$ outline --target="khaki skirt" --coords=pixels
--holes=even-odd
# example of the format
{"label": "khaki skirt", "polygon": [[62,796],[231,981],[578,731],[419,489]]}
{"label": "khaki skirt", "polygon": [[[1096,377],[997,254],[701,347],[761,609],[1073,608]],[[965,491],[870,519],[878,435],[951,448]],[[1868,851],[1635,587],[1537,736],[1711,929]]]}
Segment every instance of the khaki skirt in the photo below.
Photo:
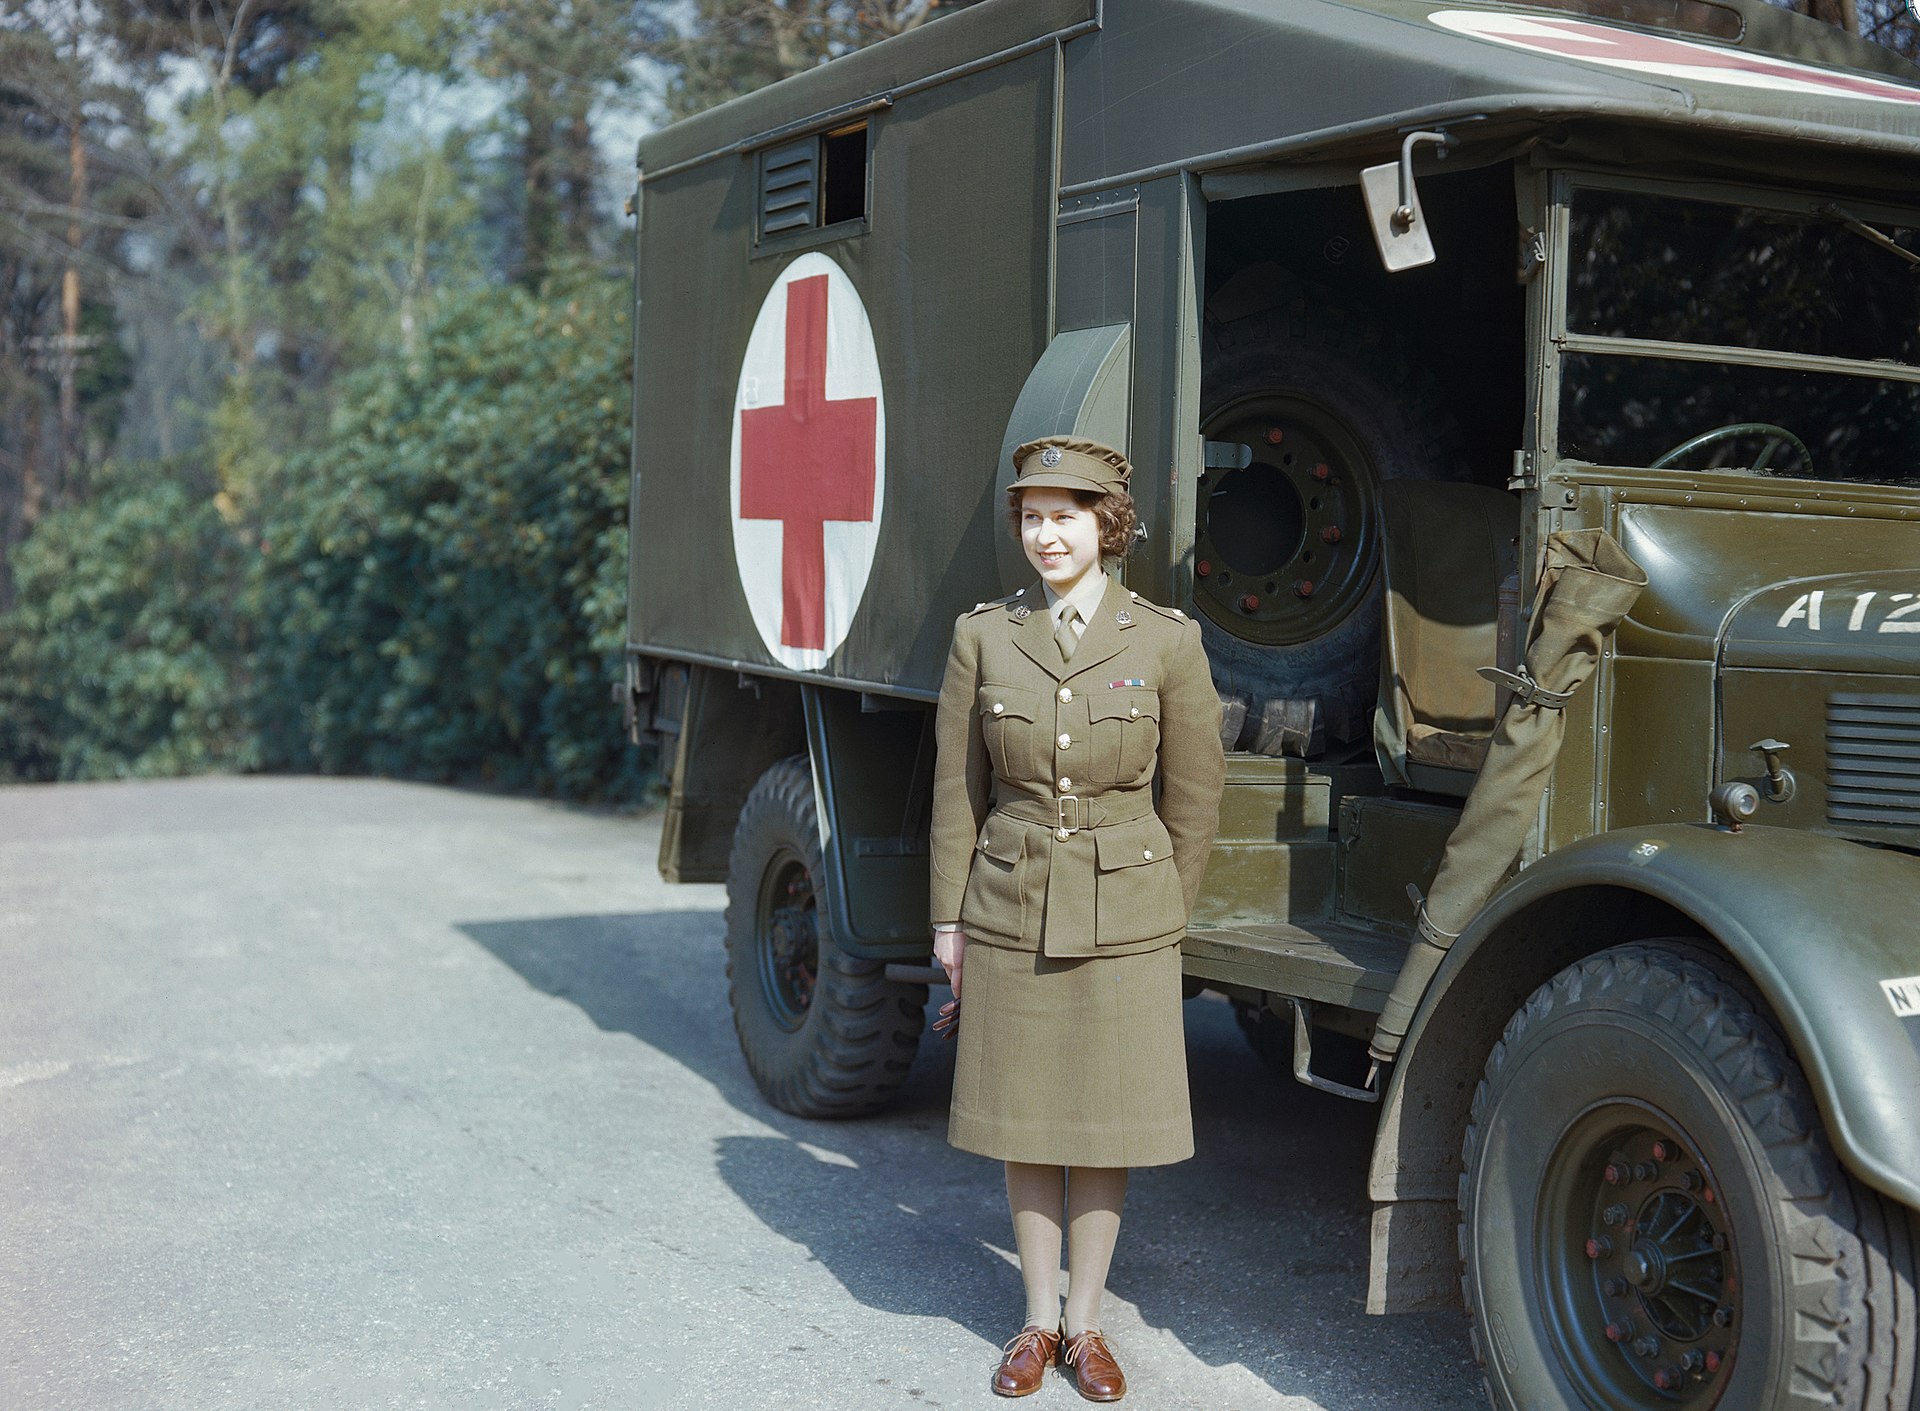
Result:
{"label": "khaki skirt", "polygon": [[1054,1165],[1121,1167],[1161,1165],[1188,1159],[1194,1150],[1185,1056],[1180,948],[1175,945],[1135,955],[1066,959],[968,941],[962,972],[962,1008],[949,1131],[951,1145],[999,1160]]}

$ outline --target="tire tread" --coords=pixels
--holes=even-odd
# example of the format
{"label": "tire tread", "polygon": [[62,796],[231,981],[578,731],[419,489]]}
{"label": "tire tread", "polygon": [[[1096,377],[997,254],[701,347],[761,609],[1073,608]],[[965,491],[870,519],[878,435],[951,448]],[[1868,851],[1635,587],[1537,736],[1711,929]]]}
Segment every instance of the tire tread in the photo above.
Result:
{"label": "tire tread", "polygon": [[1470,1205],[1472,1172],[1503,1072],[1523,1039],[1557,1012],[1582,1001],[1627,1000],[1649,1008],[1686,1037],[1717,1076],[1759,1141],[1780,1189],[1775,1193],[1787,1227],[1797,1305],[1792,1311],[1791,1379],[1779,1407],[1842,1407],[1852,1411],[1920,1411],[1915,1382],[1915,1215],[1861,1184],[1843,1169],[1828,1144],[1813,1096],[1784,1039],[1737,968],[1721,958],[1683,945],[1646,942],[1617,946],[1577,962],[1535,991],[1508,1022],[1475,1089],[1462,1147],[1457,1236],[1462,1294],[1470,1322],[1474,1355],[1483,1368],[1488,1359],[1472,1305]]}

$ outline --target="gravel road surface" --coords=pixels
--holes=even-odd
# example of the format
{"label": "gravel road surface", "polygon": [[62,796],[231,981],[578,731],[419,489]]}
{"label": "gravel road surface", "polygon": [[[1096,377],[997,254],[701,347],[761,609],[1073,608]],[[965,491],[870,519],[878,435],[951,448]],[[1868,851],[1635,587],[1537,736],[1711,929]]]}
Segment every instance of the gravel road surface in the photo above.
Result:
{"label": "gravel road surface", "polygon": [[[883,1117],[846,1125],[795,1120],[766,1106],[745,1072],[730,1026],[721,961],[722,889],[661,884],[653,867],[659,821],[446,789],[353,779],[211,778],[176,782],[0,788],[0,1405],[5,1411],[431,1408],[995,1408],[986,1377],[1023,1312],[998,1166],[944,1144],[951,1056],[929,1036],[901,1104]],[[1226,1004],[1203,997],[1187,1006],[1199,1156],[1134,1176],[1105,1318],[1140,1411],[1445,1411],[1486,1405],[1457,1314],[1375,1320],[1364,1315],[1370,1111],[1271,1077],[1241,1040]],[[1056,1377],[1025,1405],[1040,1411],[1084,1404]]]}

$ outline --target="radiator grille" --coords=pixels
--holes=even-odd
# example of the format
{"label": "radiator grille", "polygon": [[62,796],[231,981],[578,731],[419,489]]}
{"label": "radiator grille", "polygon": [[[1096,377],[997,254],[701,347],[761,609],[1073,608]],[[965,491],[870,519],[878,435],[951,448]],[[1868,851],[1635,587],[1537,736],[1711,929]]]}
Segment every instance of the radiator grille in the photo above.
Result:
{"label": "radiator grille", "polygon": [[1920,826],[1920,695],[1835,694],[1828,701],[1826,741],[1828,818],[1831,823],[1891,826]]}

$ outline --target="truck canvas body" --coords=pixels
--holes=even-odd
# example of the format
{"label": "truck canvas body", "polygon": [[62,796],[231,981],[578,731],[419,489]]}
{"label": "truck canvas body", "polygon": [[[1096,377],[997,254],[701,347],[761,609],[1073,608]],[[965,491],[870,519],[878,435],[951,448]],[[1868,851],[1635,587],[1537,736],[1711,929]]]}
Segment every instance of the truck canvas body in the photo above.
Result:
{"label": "truck canvas body", "polygon": [[[662,873],[729,884],[727,962],[742,1053],[771,1102],[806,1115],[853,1115],[882,1105],[910,1067],[931,982],[925,881],[932,705],[956,615],[1033,579],[1002,518],[1012,447],[1041,434],[1087,434],[1131,456],[1143,537],[1118,569],[1131,589],[1199,619],[1232,738],[1220,834],[1183,956],[1191,990],[1217,989],[1280,1072],[1379,1107],[1370,1307],[1389,1313],[1461,1298],[1498,1407],[1916,1407],[1914,1245],[1920,1194],[1920,197],[1920,71],[1858,39],[1748,0],[1638,0],[1532,5],[1134,0],[988,0],[645,138],[637,214],[629,714],[672,762]],[[1624,616],[1595,614],[1552,661],[1550,620],[1588,573],[1623,587]],[[1520,820],[1513,855],[1492,844],[1494,816]]]}

